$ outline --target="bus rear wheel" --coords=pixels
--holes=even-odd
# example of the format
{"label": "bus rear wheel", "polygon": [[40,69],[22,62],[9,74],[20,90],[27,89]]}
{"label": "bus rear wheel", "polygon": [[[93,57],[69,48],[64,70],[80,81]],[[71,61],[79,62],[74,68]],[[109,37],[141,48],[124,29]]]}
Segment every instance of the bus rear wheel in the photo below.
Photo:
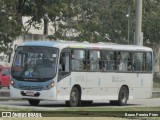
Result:
{"label": "bus rear wheel", "polygon": [[123,88],[122,86],[119,92],[118,100],[111,100],[110,103],[112,105],[117,105],[122,106],[126,105],[129,95],[129,91],[128,91],[127,87],[123,86]]}
{"label": "bus rear wheel", "polygon": [[31,106],[35,106],[39,105],[40,101],[40,100],[33,99],[29,99],[28,101]]}
{"label": "bus rear wheel", "polygon": [[129,95],[129,92],[127,88],[128,87],[122,86],[119,92],[118,103],[118,105],[122,106],[126,105]]}
{"label": "bus rear wheel", "polygon": [[66,101],[67,106],[71,107],[75,107],[79,105],[80,103],[80,93],[77,87],[73,87],[70,94],[70,100],[68,101]]}

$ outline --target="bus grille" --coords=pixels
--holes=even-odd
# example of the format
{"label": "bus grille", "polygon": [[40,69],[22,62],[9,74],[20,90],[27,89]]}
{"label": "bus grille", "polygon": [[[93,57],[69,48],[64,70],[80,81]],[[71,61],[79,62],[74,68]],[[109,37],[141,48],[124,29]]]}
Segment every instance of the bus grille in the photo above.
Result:
{"label": "bus grille", "polygon": [[35,90],[39,91],[43,89],[45,87],[41,86],[21,86],[23,85],[17,87],[22,90]]}

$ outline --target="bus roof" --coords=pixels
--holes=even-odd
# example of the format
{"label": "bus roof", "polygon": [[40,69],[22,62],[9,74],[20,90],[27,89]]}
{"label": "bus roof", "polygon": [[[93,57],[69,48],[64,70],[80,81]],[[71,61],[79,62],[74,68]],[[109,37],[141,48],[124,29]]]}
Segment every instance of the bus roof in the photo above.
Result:
{"label": "bus roof", "polygon": [[152,51],[152,49],[148,47],[141,46],[135,45],[125,45],[110,43],[105,43],[101,42],[97,43],[90,43],[85,41],[85,42],[68,41],[66,41],[60,40],[62,41],[33,41],[25,42],[21,45],[19,46],[36,46],[51,47],[56,47],[62,49],[67,47],[72,48],[77,48],[92,49],[102,49],[117,50],[129,50],[134,51],[132,50],[137,51]]}

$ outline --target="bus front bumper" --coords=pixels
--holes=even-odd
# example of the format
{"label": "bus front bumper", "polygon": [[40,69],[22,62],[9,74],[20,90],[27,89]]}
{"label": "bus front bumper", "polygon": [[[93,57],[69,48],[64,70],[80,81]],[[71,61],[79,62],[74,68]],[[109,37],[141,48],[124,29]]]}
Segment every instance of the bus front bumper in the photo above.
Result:
{"label": "bus front bumper", "polygon": [[56,100],[56,91],[55,93],[56,89],[54,88],[52,88],[48,90],[35,91],[33,90],[22,90],[15,88],[12,86],[10,86],[10,97],[15,98],[28,99],[32,99],[47,100]]}

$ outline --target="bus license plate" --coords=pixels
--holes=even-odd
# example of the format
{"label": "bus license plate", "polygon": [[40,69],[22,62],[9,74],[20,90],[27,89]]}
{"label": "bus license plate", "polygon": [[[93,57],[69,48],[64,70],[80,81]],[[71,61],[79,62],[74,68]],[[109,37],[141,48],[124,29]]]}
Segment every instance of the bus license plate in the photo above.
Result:
{"label": "bus license plate", "polygon": [[26,91],[26,95],[30,96],[34,96],[34,92],[32,91]]}

